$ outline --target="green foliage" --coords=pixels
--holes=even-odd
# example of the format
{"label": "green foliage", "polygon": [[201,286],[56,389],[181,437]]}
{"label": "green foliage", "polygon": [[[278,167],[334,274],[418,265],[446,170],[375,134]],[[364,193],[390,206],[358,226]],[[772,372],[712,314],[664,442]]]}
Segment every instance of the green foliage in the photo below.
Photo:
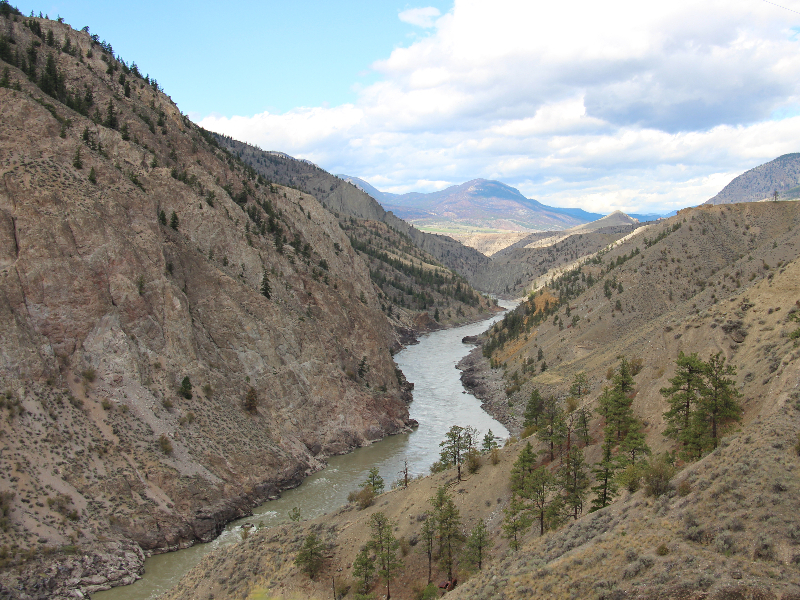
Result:
{"label": "green foliage", "polygon": [[358,377],[363,379],[366,374],[367,374],[369,370],[369,366],[367,362],[367,357],[362,355],[362,359],[359,363],[357,371],[358,373]]}
{"label": "green foliage", "polygon": [[179,395],[187,399],[192,399],[192,385],[189,376],[185,376],[182,381],[178,391]]}
{"label": "green foliage", "polygon": [[299,507],[295,506],[290,510],[288,516],[291,522],[299,522],[301,519],[301,512]]}
{"label": "green foliage", "polygon": [[369,524],[371,531],[371,536],[368,546],[375,556],[378,573],[386,583],[386,599],[391,598],[390,585],[392,580],[403,567],[403,561],[398,557],[399,541],[394,537],[393,530],[395,524],[383,512],[377,512],[370,517]]}
{"label": "green foliage", "polygon": [[538,389],[534,388],[526,405],[526,408],[523,416],[524,420],[523,425],[525,428],[530,427],[538,427],[539,423],[539,419],[543,412],[544,408],[544,402]]}
{"label": "green foliage", "polygon": [[323,554],[324,546],[314,533],[310,533],[306,538],[302,547],[295,558],[295,564],[313,580],[315,576],[323,566]]}
{"label": "green foliage", "polygon": [[453,579],[453,570],[455,558],[465,538],[460,528],[461,526],[460,513],[446,487],[441,486],[429,501],[432,506],[432,518],[435,523],[441,568],[447,572],[449,581]]}
{"label": "green foliage", "polygon": [[560,452],[562,446],[567,439],[567,432],[564,412],[560,405],[555,397],[549,396],[544,401],[537,437],[548,446],[549,452],[549,456],[551,463],[555,458],[555,453],[557,447]]}
{"label": "green foliage", "polygon": [[379,494],[383,492],[385,487],[384,480],[379,474],[379,471],[377,467],[372,467],[369,471],[366,481],[361,485],[366,486],[371,486],[375,493]]}
{"label": "green foliage", "polygon": [[644,469],[643,476],[645,492],[648,496],[659,496],[666,493],[672,489],[670,481],[675,474],[675,468],[668,455],[661,455]]}
{"label": "green foliage", "polygon": [[574,520],[578,518],[583,510],[583,506],[590,486],[583,450],[572,448],[565,457],[557,474],[557,483],[562,493],[565,506],[572,511]]}
{"label": "green foliage", "polygon": [[464,554],[467,561],[478,568],[478,570],[482,570],[482,564],[485,558],[486,553],[491,547],[493,543],[489,535],[483,520],[480,520],[477,524],[471,531],[467,540]]}
{"label": "green foliage", "polygon": [[262,273],[262,280],[260,288],[261,294],[268,299],[271,298],[271,289],[268,276],[265,268]]}
{"label": "green foliage", "polygon": [[171,455],[173,452],[173,448],[170,438],[165,434],[161,434],[158,441],[159,447],[162,452],[167,455]]}
{"label": "green foliage", "polygon": [[457,467],[457,475],[459,482],[461,479],[461,467],[468,451],[474,447],[477,430],[471,426],[463,427],[453,425],[447,433],[445,438],[440,444],[440,462],[445,468],[453,466]]}
{"label": "green foliage", "polygon": [[511,501],[508,506],[503,510],[504,514],[504,520],[502,525],[503,535],[509,542],[511,548],[515,551],[519,550],[520,538],[531,525],[533,518],[530,512],[526,507],[524,503],[517,495],[512,493]]}
{"label": "green foliage", "polygon": [[113,100],[110,99],[106,111],[106,116],[103,122],[103,126],[113,129],[117,129],[118,125],[118,117],[115,109],[113,104]]}
{"label": "green foliage", "polygon": [[81,169],[83,168],[83,164],[81,156],[81,151],[80,147],[78,147],[73,158],[73,167],[77,169]]}
{"label": "green foliage", "polygon": [[97,184],[97,180],[96,173],[94,167],[91,167],[90,170],[88,177],[89,182],[93,184]]}
{"label": "green foliage", "polygon": [[367,594],[371,588],[375,573],[375,557],[371,556],[369,546],[365,545],[358,553],[353,563],[353,576],[358,582],[358,589],[360,593]]}
{"label": "green foliage", "polygon": [[360,490],[348,493],[348,501],[357,505],[362,510],[367,508],[372,505],[376,494],[374,488],[370,485],[366,485],[360,489]]}
{"label": "green foliage", "polygon": [[163,226],[167,226],[167,220],[165,211],[163,209],[159,211],[158,216],[159,223]]}
{"label": "green foliage", "polygon": [[177,230],[179,226],[179,219],[175,211],[173,211],[170,218],[170,226],[173,230]]}
{"label": "green foliage", "polygon": [[499,447],[499,437],[494,435],[490,428],[485,435],[483,439],[481,450],[485,453],[489,453],[493,450]]}

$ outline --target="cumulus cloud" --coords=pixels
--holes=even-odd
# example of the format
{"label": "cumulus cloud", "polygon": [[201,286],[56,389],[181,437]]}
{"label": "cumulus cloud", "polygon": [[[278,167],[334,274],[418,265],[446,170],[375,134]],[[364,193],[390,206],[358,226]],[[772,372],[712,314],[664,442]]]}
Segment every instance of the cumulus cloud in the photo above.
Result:
{"label": "cumulus cloud", "polygon": [[399,13],[398,17],[402,21],[423,28],[430,28],[434,27],[436,17],[439,17],[441,13],[436,7],[424,7],[422,8],[414,8],[405,10]]}
{"label": "cumulus cloud", "polygon": [[400,18],[419,26],[436,26],[432,35],[400,48],[372,66],[380,80],[360,90],[355,104],[332,107],[297,108],[284,114],[203,118],[201,125],[247,141],[309,159],[334,172],[353,174],[397,193],[481,177],[499,179],[546,203],[597,210],[664,210],[699,203],[714,195],[735,174],[786,152],[797,151],[800,134],[800,42],[795,34],[800,17],[765,3],[742,0],[710,0],[704,3],[682,0],[646,7],[631,0],[546,4],[520,0],[456,0],[453,10],[441,16],[436,9],[409,9]]}

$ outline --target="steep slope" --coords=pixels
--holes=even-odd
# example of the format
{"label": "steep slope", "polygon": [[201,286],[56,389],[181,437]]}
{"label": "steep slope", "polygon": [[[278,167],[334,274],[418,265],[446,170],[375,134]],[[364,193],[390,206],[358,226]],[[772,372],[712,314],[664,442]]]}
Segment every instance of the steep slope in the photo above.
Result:
{"label": "steep slope", "polygon": [[[684,468],[661,490],[620,491],[618,499],[607,507],[555,527],[541,536],[535,526],[518,535],[519,550],[512,549],[500,526],[511,499],[509,484],[512,466],[525,441],[503,448],[496,464],[484,455],[480,469],[459,483],[452,469],[380,496],[374,505],[360,512],[352,506],[321,519],[258,531],[240,544],[209,554],[167,598],[208,597],[326,598],[333,578],[338,589],[356,589],[352,568],[358,550],[369,537],[369,518],[379,510],[395,522],[394,533],[400,539],[404,564],[392,585],[392,598],[416,599],[427,580],[428,561],[422,529],[433,493],[443,484],[451,493],[466,532],[483,520],[491,540],[480,572],[459,555],[457,588],[447,595],[456,598],[682,598],[794,600],[800,596],[800,488],[798,483],[800,418],[800,354],[793,339],[799,324],[788,317],[798,311],[800,211],[791,203],[685,210],[664,229],[654,227],[639,236],[640,252],[617,265],[619,257],[630,255],[635,239],[601,255],[606,276],[628,282],[620,295],[654,293],[656,308],[647,321],[619,321],[594,301],[598,283],[570,302],[582,316],[577,327],[539,326],[524,336],[509,337],[494,359],[507,362],[506,373],[518,368],[519,349],[538,339],[552,367],[531,380],[546,394],[564,398],[576,370],[588,373],[591,391],[581,404],[594,410],[609,368],[617,363],[619,352],[642,359],[642,370],[635,378],[634,411],[645,422],[648,441],[656,452],[675,445],[663,438],[666,403],[658,392],[674,374],[674,360],[679,350],[704,356],[719,351],[738,368],[736,383],[743,395],[744,414],[741,425],[728,429],[718,449]],[[702,266],[708,253],[717,252],[730,266],[710,265],[706,290],[686,296],[688,289],[677,286],[670,301],[665,270]],[[312,581],[292,562],[308,533],[315,533],[325,544],[325,562],[321,573]],[[598,461],[602,423],[594,418],[586,457],[591,462]],[[582,346],[575,336],[594,330],[594,347]],[[747,226],[760,230],[755,239],[731,235]],[[532,388],[528,386],[507,405],[521,406]],[[439,583],[447,576],[434,561],[433,581]],[[371,591],[382,594],[382,584],[374,583]],[[753,260],[738,254],[751,249]],[[538,449],[544,447],[535,437],[530,439]],[[765,271],[760,255],[770,262]]]}
{"label": "steep slope", "polygon": [[780,201],[800,198],[800,153],[793,153],[781,156],[769,162],[758,166],[736,177],[715,196],[707,201],[706,204],[727,204],[743,202],[754,202],[773,199],[773,193],[778,192]]}
{"label": "steep slope", "polygon": [[396,375],[389,349],[396,341],[364,263],[333,216],[308,194],[266,182],[183,115],[157,85],[114,56],[110,46],[59,22],[23,17],[4,7],[0,15],[0,178],[0,386],[4,418],[0,423],[3,520],[0,530],[1,591],[14,597],[24,592],[55,598],[133,580],[143,561],[142,551],[161,551],[213,538],[225,523],[322,466],[325,457],[408,427],[407,395]]}
{"label": "steep slope", "polygon": [[422,232],[386,210],[373,198],[352,184],[342,180],[312,164],[276,153],[268,152],[221,135],[214,134],[219,143],[241,158],[267,180],[295,188],[309,194],[313,194],[325,207],[340,218],[352,218],[383,222],[398,232],[409,237],[416,246],[432,256],[439,262],[470,280],[473,274],[488,262],[487,258],[474,249],[466,247],[450,237]]}

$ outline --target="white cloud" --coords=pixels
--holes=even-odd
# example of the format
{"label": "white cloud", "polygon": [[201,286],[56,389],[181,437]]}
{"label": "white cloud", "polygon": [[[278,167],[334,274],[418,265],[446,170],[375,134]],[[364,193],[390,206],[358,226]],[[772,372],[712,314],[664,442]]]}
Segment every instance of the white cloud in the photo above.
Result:
{"label": "white cloud", "polygon": [[401,21],[423,28],[430,28],[434,27],[436,17],[439,17],[441,13],[436,7],[424,7],[422,8],[418,8],[408,9],[400,12],[398,16]]}
{"label": "white cloud", "polygon": [[310,159],[331,171],[356,175],[389,191],[429,190],[432,185],[459,183],[476,177],[497,178],[544,202],[601,210],[650,211],[699,203],[714,195],[734,174],[799,147],[800,116],[775,119],[776,114],[797,115],[800,104],[800,44],[792,30],[800,18],[764,3],[743,0],[711,0],[705,3],[683,0],[645,7],[632,1],[544,4],[521,0],[457,0],[453,10],[442,16],[434,8],[404,10],[400,19],[420,26],[436,26],[432,35],[396,50],[373,66],[382,79],[360,90],[356,104],[295,109],[284,114],[261,114],[248,117],[206,117],[201,125],[262,146]]}

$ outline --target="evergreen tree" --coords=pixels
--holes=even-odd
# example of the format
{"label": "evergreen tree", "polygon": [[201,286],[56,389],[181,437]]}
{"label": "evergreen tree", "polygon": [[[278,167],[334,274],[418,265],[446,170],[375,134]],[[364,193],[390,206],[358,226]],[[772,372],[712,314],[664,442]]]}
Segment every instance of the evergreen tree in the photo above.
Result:
{"label": "evergreen tree", "polygon": [[179,219],[175,211],[173,211],[170,218],[170,226],[173,230],[177,230],[179,225]]}
{"label": "evergreen tree", "polygon": [[83,164],[81,156],[81,150],[79,146],[74,156],[73,161],[73,166],[77,169],[81,169],[83,168]]}
{"label": "evergreen tree", "polygon": [[563,411],[555,397],[551,396],[544,400],[543,411],[541,417],[541,423],[537,435],[540,440],[548,445],[549,449],[549,454],[551,463],[555,458],[555,448],[558,447],[559,451],[566,438],[566,430]]}
{"label": "evergreen tree", "polygon": [[486,553],[492,545],[492,541],[489,535],[484,522],[481,520],[471,531],[467,539],[465,553],[465,558],[472,564],[477,566],[479,570],[482,570],[482,563]]}
{"label": "evergreen tree", "polygon": [[263,270],[262,275],[262,280],[260,290],[262,295],[267,298],[271,298],[271,289],[268,276],[266,270]]}
{"label": "evergreen tree", "polygon": [[664,417],[668,424],[664,434],[675,439],[683,444],[685,452],[692,453],[692,448],[698,446],[698,434],[697,423],[692,421],[692,416],[701,397],[708,394],[704,380],[705,366],[695,353],[688,356],[681,351],[676,362],[677,366],[675,376],[669,380],[672,385],[659,391],[666,398],[670,408],[664,413]]}
{"label": "evergreen tree", "polygon": [[117,114],[114,108],[113,102],[110,98],[107,108],[105,120],[103,122],[103,126],[113,129],[117,129],[118,125],[118,119]]}
{"label": "evergreen tree", "polygon": [[519,539],[524,532],[529,528],[532,522],[532,517],[530,511],[523,501],[514,493],[512,492],[511,500],[507,508],[504,509],[504,519],[502,527],[504,537],[509,540],[509,544],[514,551],[519,550]]}
{"label": "evergreen tree", "polygon": [[440,462],[445,467],[456,466],[458,481],[461,481],[461,468],[468,451],[474,447],[474,442],[477,431],[472,426],[462,427],[453,425],[447,433],[445,438],[440,444]]}
{"label": "evergreen tree", "polygon": [[731,365],[726,365],[726,359],[719,352],[711,356],[705,364],[704,373],[706,384],[702,390],[697,410],[699,420],[706,424],[709,430],[711,448],[716,449],[718,442],[719,430],[722,425],[732,421],[738,422],[741,418],[742,408],[738,400],[741,396],[733,378],[736,374],[736,368]]}
{"label": "evergreen tree", "polygon": [[566,455],[557,475],[559,487],[562,491],[565,505],[572,511],[574,520],[578,518],[582,512],[584,503],[589,489],[589,479],[582,449],[573,448]]}
{"label": "evergreen tree", "polygon": [[570,395],[578,401],[589,393],[589,385],[587,376],[585,372],[580,372],[575,375],[570,390]]}
{"label": "evergreen tree", "polygon": [[192,385],[189,376],[185,376],[182,381],[179,390],[179,395],[187,399],[192,399]]}
{"label": "evergreen tree", "polygon": [[94,169],[94,167],[91,167],[89,172],[88,179],[92,184],[96,184],[97,182],[96,173]]}
{"label": "evergreen tree", "polygon": [[447,572],[448,580],[453,580],[453,569],[455,558],[461,545],[464,541],[464,537],[460,530],[460,514],[451,495],[447,493],[446,487],[441,486],[430,500],[433,507],[433,513],[437,528],[437,534],[441,567]]}
{"label": "evergreen tree", "polygon": [[372,467],[369,471],[367,478],[363,483],[362,486],[366,486],[368,485],[372,487],[376,494],[379,494],[383,492],[385,487],[384,480],[379,474],[379,471],[377,467]]}
{"label": "evergreen tree", "polygon": [[314,533],[310,533],[306,538],[302,547],[295,560],[295,564],[308,574],[311,580],[318,573],[322,566],[323,562],[323,552],[324,548],[322,543]]}
{"label": "evergreen tree", "polygon": [[628,430],[624,439],[620,445],[620,451],[625,463],[635,465],[637,460],[652,453],[645,440],[645,436],[642,430],[642,424],[638,419],[632,418],[629,422]]}
{"label": "evergreen tree", "polygon": [[550,495],[555,489],[555,480],[553,476],[547,468],[543,466],[535,470],[527,480],[525,488],[526,497],[530,499],[537,514],[540,525],[540,535],[543,535],[545,528],[545,517],[551,501]]}
{"label": "evergreen tree", "polygon": [[587,446],[591,440],[589,429],[590,419],[591,415],[590,410],[583,406],[576,411],[576,416],[575,433],[578,440],[583,446]]}
{"label": "evergreen tree", "polygon": [[427,517],[423,523],[422,530],[422,537],[425,543],[425,548],[428,560],[428,582],[431,582],[432,578],[432,562],[434,551],[434,545],[437,535],[437,528],[435,519],[432,514],[426,513]]}
{"label": "evergreen tree", "polygon": [[399,542],[394,536],[393,531],[394,523],[382,512],[376,512],[370,518],[369,525],[372,533],[369,545],[375,556],[378,574],[386,581],[386,596],[387,600],[391,599],[390,588],[391,581],[403,565],[397,554],[399,547]]}
{"label": "evergreen tree", "polygon": [[359,582],[358,586],[360,593],[365,594],[369,592],[375,572],[375,558],[370,553],[368,545],[364,545],[358,553],[353,563],[353,577]]}
{"label": "evergreen tree", "polygon": [[159,211],[158,216],[159,221],[162,226],[166,226],[167,224],[167,220],[165,211],[163,209]]}
{"label": "evergreen tree", "polygon": [[493,434],[490,428],[483,438],[482,448],[482,452],[487,453],[491,452],[494,449],[499,447],[498,440],[499,438]]}
{"label": "evergreen tree", "polygon": [[596,484],[591,489],[595,494],[590,512],[593,512],[609,505],[613,499],[616,491],[615,473],[618,467],[617,463],[614,459],[612,452],[614,443],[613,439],[607,436],[602,447],[603,453],[601,461],[595,465],[592,471],[595,476]]}
{"label": "evergreen tree", "polygon": [[538,389],[534,388],[526,405],[526,410],[525,408],[523,427],[527,428],[534,426],[538,426],[540,417],[544,409],[544,402]]}

